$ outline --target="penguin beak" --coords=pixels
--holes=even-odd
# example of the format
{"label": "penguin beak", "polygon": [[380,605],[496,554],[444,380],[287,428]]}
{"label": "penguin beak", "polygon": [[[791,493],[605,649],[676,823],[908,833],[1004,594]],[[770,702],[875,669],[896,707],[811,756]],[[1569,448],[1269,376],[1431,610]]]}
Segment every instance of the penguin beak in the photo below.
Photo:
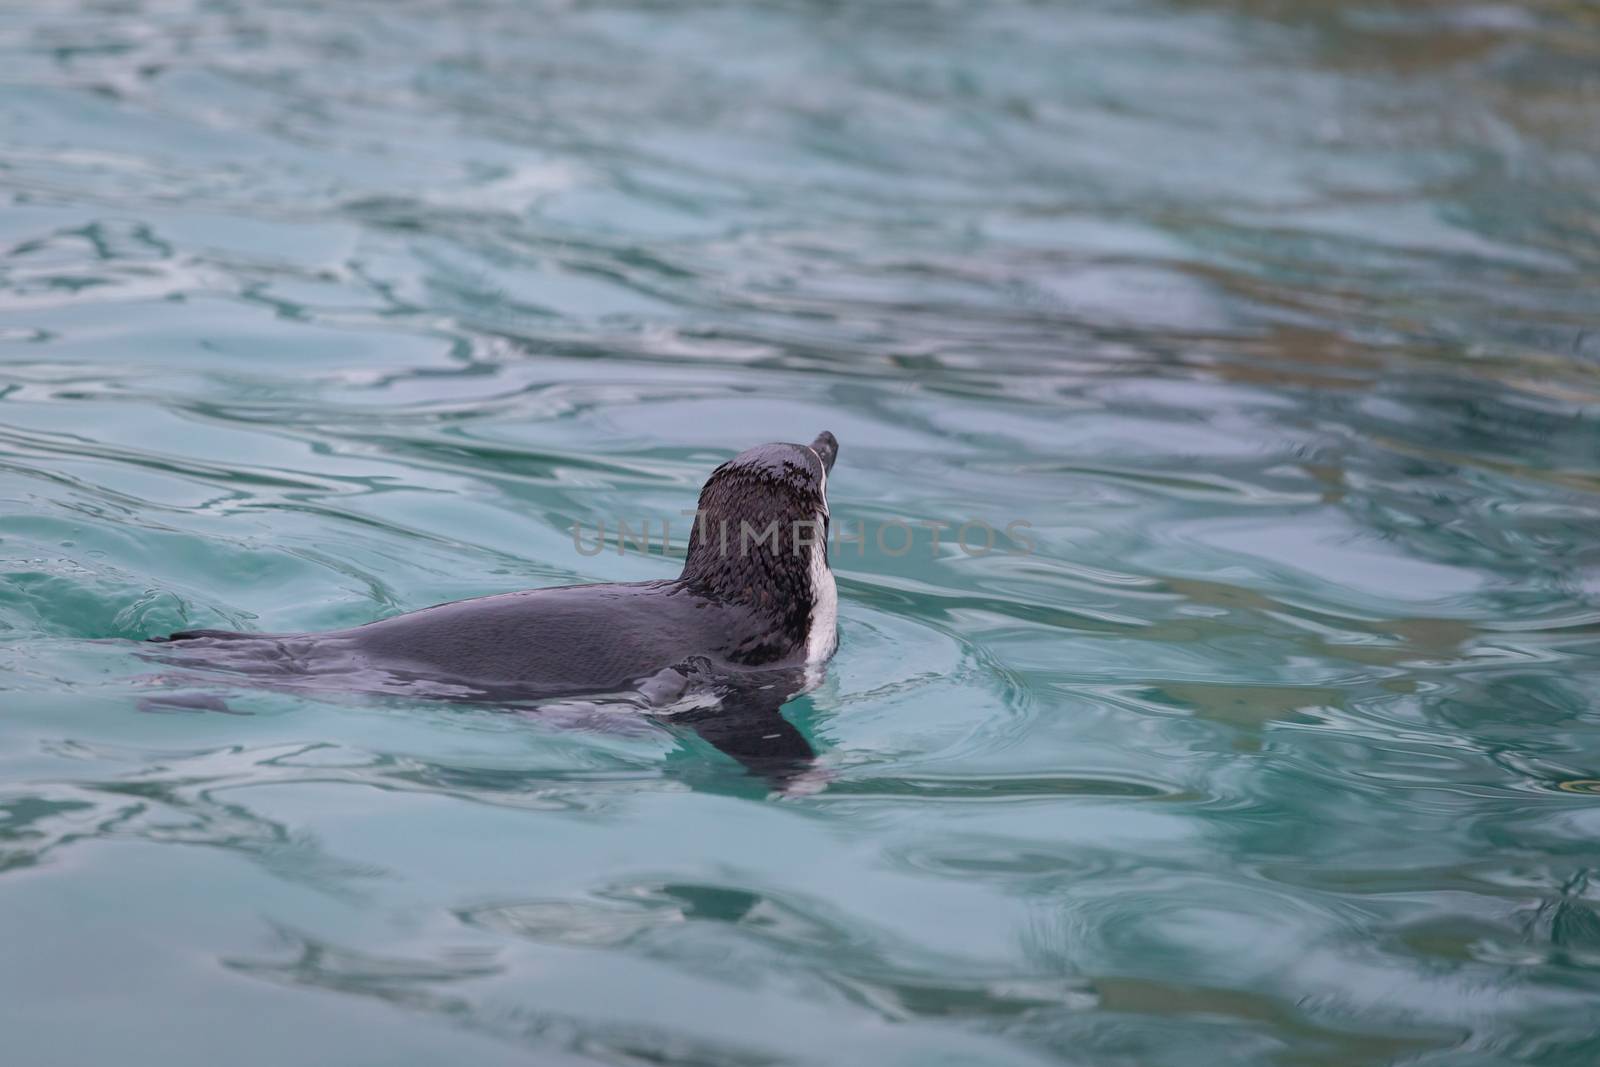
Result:
{"label": "penguin beak", "polygon": [[839,447],[837,439],[831,432],[823,431],[816,438],[810,446],[820,459],[826,472],[831,472]]}

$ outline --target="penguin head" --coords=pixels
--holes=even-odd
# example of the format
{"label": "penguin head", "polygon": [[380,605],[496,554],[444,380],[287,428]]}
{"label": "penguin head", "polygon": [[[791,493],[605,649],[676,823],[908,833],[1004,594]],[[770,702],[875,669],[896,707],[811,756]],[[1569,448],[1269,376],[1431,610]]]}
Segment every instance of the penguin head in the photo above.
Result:
{"label": "penguin head", "polygon": [[773,617],[803,645],[812,606],[823,593],[816,586],[824,576],[832,589],[826,561],[829,512],[826,495],[827,478],[838,453],[838,439],[824,430],[811,444],[771,443],[749,448],[713,471],[702,489],[682,578],[710,595],[739,602]]}

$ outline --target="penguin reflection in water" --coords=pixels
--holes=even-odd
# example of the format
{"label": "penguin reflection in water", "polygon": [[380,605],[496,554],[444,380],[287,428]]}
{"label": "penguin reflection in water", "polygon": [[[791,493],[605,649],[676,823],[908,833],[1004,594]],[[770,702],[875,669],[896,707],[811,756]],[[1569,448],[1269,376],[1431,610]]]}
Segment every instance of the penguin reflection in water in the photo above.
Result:
{"label": "penguin reflection in water", "polygon": [[[704,484],[683,570],[677,579],[545,588],[451,602],[344,630],[289,635],[192,629],[153,639],[164,646],[155,658],[169,666],[225,672],[236,680],[266,687],[386,693],[523,706],[577,701],[630,703],[668,722],[686,724],[715,746],[777,785],[784,786],[809,768],[816,754],[780,711],[785,701],[815,686],[837,643],[837,594],[827,558],[827,477],[839,449],[833,434],[824,431],[809,446],[777,442],[750,448],[716,469]],[[175,692],[145,701],[145,707],[227,708],[219,698],[200,693]]]}

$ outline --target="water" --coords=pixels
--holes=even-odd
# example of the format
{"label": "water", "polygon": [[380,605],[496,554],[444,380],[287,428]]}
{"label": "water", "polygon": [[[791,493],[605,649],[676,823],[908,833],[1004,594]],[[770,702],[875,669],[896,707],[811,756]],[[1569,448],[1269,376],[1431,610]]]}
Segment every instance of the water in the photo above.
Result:
{"label": "water", "polygon": [[[1271,2],[240,4],[132,1],[9,6],[0,19],[0,1008],[9,1064],[1094,1064],[1591,1064],[1600,1047],[1600,22],[1592,5]],[[788,707],[833,777],[820,794],[774,798],[701,741],[649,727],[540,722],[453,705],[241,695],[234,715],[138,713],[147,674],[129,640],[193,625],[295,630],[342,626],[456,597],[557,583],[671,575],[672,555],[575,552],[571,524],[679,517],[710,467],[746,445],[832,429],[843,445],[830,487],[835,521],[870,538],[837,551],[842,645],[825,686]],[[1031,523],[977,556],[916,522]],[[871,532],[913,523],[910,552],[880,551]]]}

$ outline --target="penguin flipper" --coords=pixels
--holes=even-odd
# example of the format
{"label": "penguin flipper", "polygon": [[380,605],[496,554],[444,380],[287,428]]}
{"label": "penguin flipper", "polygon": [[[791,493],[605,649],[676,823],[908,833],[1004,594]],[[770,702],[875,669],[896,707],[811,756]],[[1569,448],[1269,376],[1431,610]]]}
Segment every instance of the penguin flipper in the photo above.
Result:
{"label": "penguin flipper", "polygon": [[808,740],[782,713],[782,708],[792,691],[782,686],[760,687],[732,687],[721,692],[719,706],[680,713],[672,717],[671,722],[687,725],[706,741],[779,789],[813,768],[817,754]]}

